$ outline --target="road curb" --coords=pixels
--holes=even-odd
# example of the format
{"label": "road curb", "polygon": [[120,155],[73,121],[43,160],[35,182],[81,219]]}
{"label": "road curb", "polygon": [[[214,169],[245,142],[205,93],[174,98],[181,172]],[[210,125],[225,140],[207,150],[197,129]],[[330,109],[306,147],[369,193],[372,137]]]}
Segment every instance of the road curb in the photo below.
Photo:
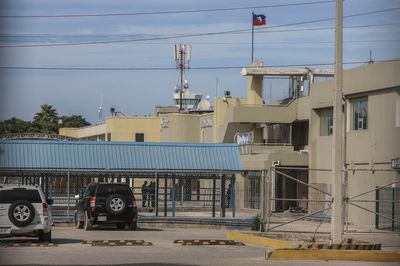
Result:
{"label": "road curb", "polygon": [[245,242],[257,245],[266,247],[279,248],[292,248],[294,247],[292,243],[292,242],[281,240],[253,235],[252,234],[235,232],[231,231],[233,232],[227,232],[226,235],[227,239],[232,240],[243,242]]}
{"label": "road curb", "polygon": [[368,261],[391,262],[400,262],[400,252],[380,251],[371,251],[349,250],[324,250],[290,249],[278,249],[270,252],[266,252],[266,259],[269,260],[332,260],[355,261]]}

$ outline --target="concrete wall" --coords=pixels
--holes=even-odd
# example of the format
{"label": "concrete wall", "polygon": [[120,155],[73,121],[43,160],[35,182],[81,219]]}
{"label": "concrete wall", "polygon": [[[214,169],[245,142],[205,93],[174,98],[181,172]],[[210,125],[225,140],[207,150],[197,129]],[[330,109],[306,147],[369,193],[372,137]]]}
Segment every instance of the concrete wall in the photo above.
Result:
{"label": "concrete wall", "polygon": [[79,138],[78,137],[77,129],[75,128],[62,128],[59,130],[59,134],[63,136],[67,136],[75,138]]}
{"label": "concrete wall", "polygon": [[214,113],[209,113],[211,114],[200,115],[199,119],[200,127],[200,143],[214,143],[214,137],[213,133],[214,133],[213,127],[214,123]]}
{"label": "concrete wall", "polygon": [[135,133],[144,133],[144,142],[160,142],[160,117],[135,117],[123,116],[119,117],[115,116],[106,119],[106,132],[111,134],[111,141],[135,141]]}
{"label": "concrete wall", "polygon": [[[391,181],[400,179],[400,173],[391,170],[390,163],[391,159],[400,157],[400,128],[396,121],[400,115],[397,109],[397,102],[400,96],[400,62],[388,62],[374,64],[355,69],[345,71],[343,91],[345,98],[345,126],[345,152],[346,168],[355,170],[349,172],[346,178],[348,182],[348,196],[356,195],[387,183]],[[309,166],[314,169],[331,169],[332,161],[332,136],[319,136],[319,118],[317,108],[332,107],[334,82],[332,80],[316,84],[311,89],[311,100],[309,142],[310,151]],[[352,114],[351,103],[353,97],[368,96],[368,128],[364,130],[352,131],[351,118]],[[373,225],[375,221],[375,215],[359,208],[349,207],[349,222],[359,225]],[[310,173],[310,183],[330,191],[331,177],[331,172],[316,171]],[[375,191],[356,199],[359,200],[375,200]],[[375,203],[358,203],[362,206],[375,212]]]}
{"label": "concrete wall", "polygon": [[161,136],[160,141],[165,142],[187,142],[196,143],[200,142],[200,119],[199,115],[192,115],[175,113],[175,114],[160,115],[160,117],[168,121],[169,126],[161,129]]}

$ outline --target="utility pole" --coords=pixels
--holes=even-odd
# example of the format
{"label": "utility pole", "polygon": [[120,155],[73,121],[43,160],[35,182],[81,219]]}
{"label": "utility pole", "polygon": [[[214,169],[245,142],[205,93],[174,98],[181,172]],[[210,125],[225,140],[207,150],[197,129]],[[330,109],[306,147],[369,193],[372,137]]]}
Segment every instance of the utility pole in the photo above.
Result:
{"label": "utility pole", "polygon": [[335,86],[334,91],[333,122],[333,139],[332,162],[332,187],[333,201],[331,227],[331,236],[334,244],[339,244],[342,242],[343,230],[343,183],[343,153],[342,155],[343,147],[343,103],[342,105],[343,98],[343,0],[336,0],[336,20],[335,43],[335,57],[334,82]]}
{"label": "utility pole", "polygon": [[183,109],[183,101],[182,97],[183,91],[183,84],[184,66],[185,58],[184,46],[181,46],[181,49],[179,51],[180,55],[180,59],[181,58],[179,63],[180,75],[180,104],[179,111],[181,112]]}
{"label": "utility pole", "polygon": [[190,45],[180,44],[175,44],[174,47],[174,58],[176,62],[176,66],[180,71],[180,75],[179,96],[180,96],[179,103],[180,101],[179,108],[180,113],[183,109],[183,90],[185,85],[184,82],[184,72],[186,68],[189,68],[189,64],[191,59],[191,47]]}

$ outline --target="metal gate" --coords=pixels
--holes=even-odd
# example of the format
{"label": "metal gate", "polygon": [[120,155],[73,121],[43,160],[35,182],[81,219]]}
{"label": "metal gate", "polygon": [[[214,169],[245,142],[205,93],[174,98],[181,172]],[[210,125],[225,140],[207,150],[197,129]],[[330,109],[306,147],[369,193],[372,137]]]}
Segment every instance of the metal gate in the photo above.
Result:
{"label": "metal gate", "polygon": [[266,200],[263,209],[263,219],[266,231],[293,232],[330,233],[330,221],[332,200],[332,196],[327,187],[320,184],[310,184],[308,181],[308,173],[311,171],[322,171],[305,168],[291,167],[272,167],[266,172],[264,192]]}
{"label": "metal gate", "polygon": [[[400,231],[400,180],[394,180],[379,186],[373,186],[373,182],[367,189],[357,193],[347,193],[349,194],[345,199],[346,210],[345,223],[345,231],[370,232]],[[388,175],[394,176],[395,170],[374,170],[374,174],[363,171],[362,175],[365,180],[372,180],[377,178],[377,176],[387,179],[394,179]],[[347,191],[349,191],[349,182],[349,177],[346,183]],[[353,173],[358,171],[354,169],[354,172],[350,171],[349,175],[355,174]],[[367,184],[370,182],[363,182]]]}
{"label": "metal gate", "polygon": [[82,170],[74,171],[33,171],[29,173],[16,173],[0,175],[4,182],[41,186],[46,196],[52,199],[54,203],[51,207],[53,215],[56,219],[72,220],[74,216],[75,204],[75,195],[81,194],[90,182],[127,183],[131,187],[135,197],[140,216],[167,216],[174,217],[178,216],[235,217],[236,213],[235,202],[235,175],[209,173],[187,174],[170,172],[166,173],[151,172],[143,173],[124,171],[93,172]]}

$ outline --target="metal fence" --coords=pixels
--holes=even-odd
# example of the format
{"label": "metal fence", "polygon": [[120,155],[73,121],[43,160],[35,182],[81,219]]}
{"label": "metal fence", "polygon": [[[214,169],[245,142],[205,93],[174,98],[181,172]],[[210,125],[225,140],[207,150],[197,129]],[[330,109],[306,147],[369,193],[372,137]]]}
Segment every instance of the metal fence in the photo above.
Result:
{"label": "metal fence", "polygon": [[9,183],[16,183],[34,185],[40,185],[47,197],[53,199],[52,212],[54,217],[73,218],[75,209],[75,195],[82,194],[87,185],[92,182],[125,183],[131,187],[136,200],[140,215],[147,216],[198,216],[223,217],[236,215],[235,200],[235,175],[230,175],[210,173],[189,174],[177,173],[157,173],[107,172],[99,173],[84,171],[47,171],[45,172],[17,173],[0,174],[0,178]]}
{"label": "metal fence", "polygon": [[[375,173],[368,172],[360,170],[360,174],[367,185],[363,185],[364,189],[357,191],[349,185],[351,177],[347,178],[347,197],[345,197],[345,230],[349,231],[366,232],[377,232],[400,231],[400,179],[394,180],[395,171],[387,170],[374,170]],[[381,181],[379,186],[374,185],[375,182],[369,182],[377,176],[386,181]],[[357,175],[357,170],[347,172],[348,175]]]}
{"label": "metal fence", "polygon": [[[273,167],[261,173],[261,204],[260,208],[264,230],[271,232],[299,232],[331,234],[332,205],[334,200],[331,193],[331,169],[314,169],[290,167]],[[343,224],[344,232],[387,232],[400,230],[400,181],[398,173],[394,170],[388,169],[372,170],[358,169],[344,170],[344,187]]]}
{"label": "metal fence", "polygon": [[245,189],[244,198],[244,207],[248,209],[256,209],[256,210],[260,208],[261,198],[261,180],[262,172],[260,171],[249,171],[245,176],[244,191]]}
{"label": "metal fence", "polygon": [[331,213],[332,197],[329,191],[329,187],[324,185],[309,182],[309,172],[313,170],[305,168],[287,167],[273,167],[266,173],[265,180],[266,185],[263,192],[266,193],[266,202],[262,208],[266,211],[263,215],[263,220],[265,223],[265,230],[272,232],[299,232],[330,233],[330,217]]}

